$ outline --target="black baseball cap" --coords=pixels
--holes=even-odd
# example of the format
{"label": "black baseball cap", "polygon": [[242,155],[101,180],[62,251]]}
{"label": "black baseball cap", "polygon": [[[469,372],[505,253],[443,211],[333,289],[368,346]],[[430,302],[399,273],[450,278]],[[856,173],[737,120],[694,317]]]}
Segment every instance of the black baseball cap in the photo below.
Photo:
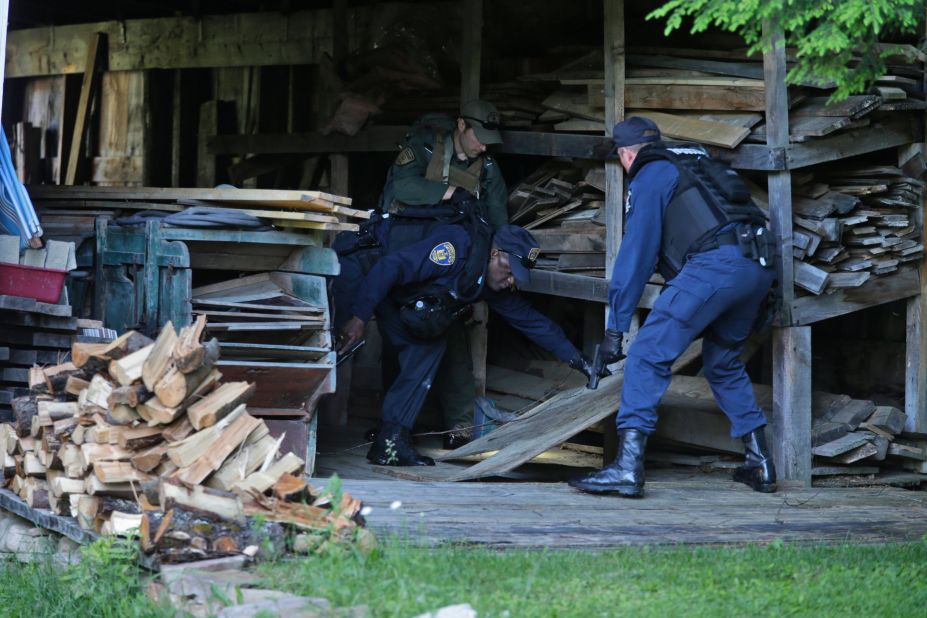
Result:
{"label": "black baseball cap", "polygon": [[528,283],[530,279],[530,270],[534,267],[540,251],[539,244],[535,238],[524,228],[513,225],[505,225],[496,230],[493,240],[497,248],[509,254],[509,262],[512,273],[519,284],[523,285]]}
{"label": "black baseball cap", "polygon": [[612,155],[619,148],[645,143],[655,142],[661,139],[660,131],[656,123],[647,118],[638,116],[633,116],[623,121],[618,123],[613,127],[612,136]]}

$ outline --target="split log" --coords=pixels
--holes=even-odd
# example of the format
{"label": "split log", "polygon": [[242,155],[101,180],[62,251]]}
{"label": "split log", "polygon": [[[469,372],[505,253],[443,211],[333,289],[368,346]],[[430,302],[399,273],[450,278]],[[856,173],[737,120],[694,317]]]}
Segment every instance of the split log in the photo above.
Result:
{"label": "split log", "polygon": [[90,372],[94,373],[107,365],[110,359],[105,356],[105,351],[109,345],[105,343],[93,343],[73,342],[71,348],[71,357],[72,361],[76,367],[81,368],[87,367]]}
{"label": "split log", "polygon": [[114,425],[129,425],[142,418],[135,408],[122,404],[117,404],[109,409],[105,415],[107,422]]}
{"label": "split log", "polygon": [[128,356],[154,343],[149,337],[135,331],[128,331],[105,346],[99,355],[107,358],[111,360],[118,360]]}
{"label": "split log", "polygon": [[277,441],[269,435],[265,435],[255,438],[259,431],[255,430],[245,443],[240,452],[226,461],[221,468],[214,473],[207,481],[208,486],[223,490],[230,491],[235,484],[242,481],[260,468],[265,460],[273,457],[278,447]]}
{"label": "split log", "polygon": [[89,386],[89,381],[74,375],[69,376],[65,385],[65,393],[76,396],[83,390]]}
{"label": "split log", "polygon": [[80,373],[82,376],[82,370],[77,368],[71,361],[42,369],[45,376],[48,392],[52,394],[64,393],[68,379],[72,375]]}
{"label": "split log", "polygon": [[108,369],[111,376],[122,386],[129,386],[142,378],[143,370],[146,361],[153,351],[156,345],[152,344],[140,349],[119,359],[110,361]]}
{"label": "split log", "polygon": [[54,421],[77,416],[79,411],[77,402],[41,401],[37,401],[37,405],[38,415],[48,417]]}
{"label": "split log", "polygon": [[120,498],[133,499],[137,496],[137,491],[133,489],[132,483],[103,483],[96,475],[91,473],[84,481],[86,494],[92,496],[111,496]]}
{"label": "split log", "polygon": [[167,456],[168,443],[162,443],[136,454],[130,460],[132,464],[140,471],[150,473],[158,467]]}
{"label": "split log", "polygon": [[161,509],[166,511],[176,506],[182,507],[226,520],[233,521],[243,520],[244,512],[240,498],[235,494],[197,485],[189,489],[184,487],[177,482],[162,478],[159,490],[159,497]]}
{"label": "split log", "polygon": [[212,426],[251,397],[256,389],[255,384],[244,382],[229,382],[222,385],[203,399],[195,403],[188,408],[187,413],[193,426],[198,430]]}
{"label": "split log", "polygon": [[38,414],[37,401],[34,395],[27,396],[19,397],[12,399],[12,406],[15,419],[15,423],[14,427],[17,435],[21,437],[31,435],[32,417]]}
{"label": "split log", "polygon": [[244,414],[246,409],[245,405],[240,405],[217,424],[189,436],[169,446],[168,455],[171,461],[180,468],[188,466],[205,453],[212,441],[218,438],[224,428],[236,420],[240,416]]}
{"label": "split log", "polygon": [[177,407],[194,392],[200,384],[210,375],[214,365],[219,357],[219,342],[215,338],[200,347],[203,353],[198,367],[186,372],[181,371],[176,365],[172,364],[166,373],[156,385],[154,391],[159,400],[167,407]]}
{"label": "split log", "polygon": [[137,450],[153,446],[163,440],[160,429],[156,427],[141,427],[123,429],[118,438],[118,444],[122,447],[131,450]]}
{"label": "split log", "polygon": [[139,482],[152,479],[152,476],[144,472],[137,470],[130,462],[124,461],[94,461],[93,466],[94,474],[103,482],[109,484],[128,482]]}
{"label": "split log", "polygon": [[245,413],[238,417],[235,421],[228,425],[208,447],[203,454],[189,466],[180,469],[172,476],[186,484],[198,484],[204,481],[210,474],[219,469],[232,452],[247,439],[249,435],[259,427],[264,426],[264,422]]}
{"label": "split log", "polygon": [[137,514],[126,513],[119,511],[113,511],[107,520],[103,522],[99,530],[101,535],[109,536],[118,535],[126,535],[141,528],[143,515]]}
{"label": "split log", "polygon": [[115,387],[108,398],[108,405],[111,407],[120,404],[126,405],[132,407],[138,406],[140,402],[147,400],[151,396],[144,384],[134,384],[132,385]]}
{"label": "split log", "polygon": [[51,385],[42,369],[38,366],[34,366],[29,369],[28,378],[28,385],[30,390],[34,393],[53,393]]}
{"label": "split log", "polygon": [[237,494],[246,496],[257,494],[262,494],[274,486],[283,474],[293,474],[301,470],[304,465],[304,461],[292,453],[288,453],[264,471],[254,472],[244,480],[234,485],[233,490]]}
{"label": "split log", "polygon": [[157,338],[152,349],[144,362],[142,376],[144,383],[149,390],[153,392],[156,384],[168,370],[171,359],[171,353],[176,342],[177,336],[172,323],[168,321]]}
{"label": "split log", "polygon": [[108,399],[113,389],[113,385],[100,374],[93,375],[93,377],[88,388],[81,392],[78,401],[80,405],[80,412],[83,414],[90,414],[98,412],[105,414],[108,410]]}
{"label": "split log", "polygon": [[188,374],[202,367],[207,360],[207,350],[200,342],[206,323],[206,315],[200,315],[195,324],[182,328],[172,352],[173,365],[180,373]]}
{"label": "split log", "polygon": [[194,433],[195,429],[192,425],[187,417],[183,416],[166,427],[162,431],[162,435],[167,442],[172,444],[182,440]]}

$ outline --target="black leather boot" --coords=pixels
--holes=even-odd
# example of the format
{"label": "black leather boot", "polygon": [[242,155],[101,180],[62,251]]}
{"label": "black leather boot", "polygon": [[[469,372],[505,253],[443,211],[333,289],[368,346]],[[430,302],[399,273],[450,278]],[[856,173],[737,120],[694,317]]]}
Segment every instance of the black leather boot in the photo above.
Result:
{"label": "black leather boot", "polygon": [[776,475],[773,462],[768,453],[765,437],[764,428],[760,427],[742,437],[745,451],[745,465],[735,470],[733,480],[747,484],[756,491],[766,493],[772,493],[777,490]]}
{"label": "black leather boot", "polygon": [[411,432],[397,423],[385,423],[377,434],[376,440],[367,454],[367,458],[371,463],[379,465],[402,466],[432,466],[436,463],[432,458],[421,455],[413,448]]}
{"label": "black leather boot", "polygon": [[611,463],[600,470],[569,480],[568,484],[573,487],[589,493],[613,493],[623,497],[634,498],[643,497],[644,475],[644,453],[648,436],[635,429],[629,429],[618,432],[619,438],[619,450],[616,459]]}

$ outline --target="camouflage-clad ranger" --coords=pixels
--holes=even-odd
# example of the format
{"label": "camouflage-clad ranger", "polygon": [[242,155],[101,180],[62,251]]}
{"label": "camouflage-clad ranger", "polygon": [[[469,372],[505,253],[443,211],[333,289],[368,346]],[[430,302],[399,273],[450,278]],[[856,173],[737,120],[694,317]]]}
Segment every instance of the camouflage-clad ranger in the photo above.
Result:
{"label": "camouflage-clad ranger", "polygon": [[[383,201],[395,200],[410,206],[436,205],[445,200],[453,199],[456,190],[460,189],[482,200],[487,207],[493,228],[498,228],[507,223],[507,189],[498,164],[492,156],[486,153],[487,146],[502,143],[498,113],[492,104],[478,99],[462,104],[459,118],[455,121],[444,115],[429,115],[417,122],[408,135],[389,173]],[[388,209],[391,203],[383,206]]]}
{"label": "camouflage-clad ranger", "polygon": [[[480,99],[463,103],[457,120],[442,114],[429,114],[414,124],[389,172],[380,207],[386,212],[404,205],[417,207],[438,205],[442,202],[476,198],[484,203],[492,228],[498,229],[508,223],[507,204],[507,189],[498,164],[486,151],[489,145],[502,143],[499,113],[493,105]],[[439,399],[446,428],[456,431],[445,436],[444,448],[457,448],[471,439],[475,385],[467,328],[458,322],[447,332],[447,349],[435,379],[434,389]],[[399,371],[393,351],[384,348],[384,369],[387,381]],[[425,229],[419,227],[419,234],[412,233],[407,242],[414,242]]]}

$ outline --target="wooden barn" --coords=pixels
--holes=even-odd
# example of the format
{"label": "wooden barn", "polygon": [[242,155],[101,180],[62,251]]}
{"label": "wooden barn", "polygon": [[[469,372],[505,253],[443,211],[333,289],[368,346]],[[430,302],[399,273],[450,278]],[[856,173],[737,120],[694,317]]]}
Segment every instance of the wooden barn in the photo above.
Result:
{"label": "wooden barn", "polygon": [[[3,2],[2,126],[11,150],[3,187],[16,185],[35,212],[38,231],[0,237],[0,270],[67,273],[55,299],[0,291],[0,417],[7,461],[0,505],[77,537],[119,529],[89,496],[133,497],[135,483],[161,482],[158,498],[226,513],[225,494],[269,491],[284,475],[340,476],[355,495],[380,509],[370,525],[419,532],[425,541],[466,540],[502,546],[597,546],[632,543],[708,543],[765,540],[914,540],[927,532],[920,490],[927,479],[927,304],[923,298],[926,54],[913,40],[886,40],[888,72],[867,91],[830,104],[833,84],[786,82],[795,51],[782,45],[752,55],[739,37],[718,31],[663,34],[664,23],[646,17],[660,3],[613,0],[370,2],[366,0]],[[332,239],[370,219],[408,128],[426,113],[457,115],[461,102],[481,98],[499,109],[503,143],[490,147],[507,183],[509,221],[534,233],[542,251],[524,294],[590,356],[604,334],[610,271],[622,241],[627,180],[620,163],[601,154],[614,123],[633,115],[652,119],[667,139],[700,143],[741,173],[776,238],[777,289],[773,327],[752,336],[743,354],[758,400],[770,417],[767,433],[780,479],[780,493],[760,496],[729,480],[744,453],[702,374],[699,339],[677,360],[647,457],[648,498],[634,503],[578,494],[562,481],[613,458],[621,366],[593,392],[584,379],[478,304],[467,327],[478,400],[506,414],[502,422],[475,405],[476,439],[452,452],[439,448],[444,433],[438,401],[427,400],[416,429],[420,450],[440,460],[435,467],[371,466],[364,457],[383,402],[381,340],[375,325],[367,324],[366,345],[349,359],[337,358],[330,285],[340,270]],[[665,284],[656,274],[647,285],[629,336],[633,337]],[[403,517],[386,508],[395,499],[407,503]]]}

